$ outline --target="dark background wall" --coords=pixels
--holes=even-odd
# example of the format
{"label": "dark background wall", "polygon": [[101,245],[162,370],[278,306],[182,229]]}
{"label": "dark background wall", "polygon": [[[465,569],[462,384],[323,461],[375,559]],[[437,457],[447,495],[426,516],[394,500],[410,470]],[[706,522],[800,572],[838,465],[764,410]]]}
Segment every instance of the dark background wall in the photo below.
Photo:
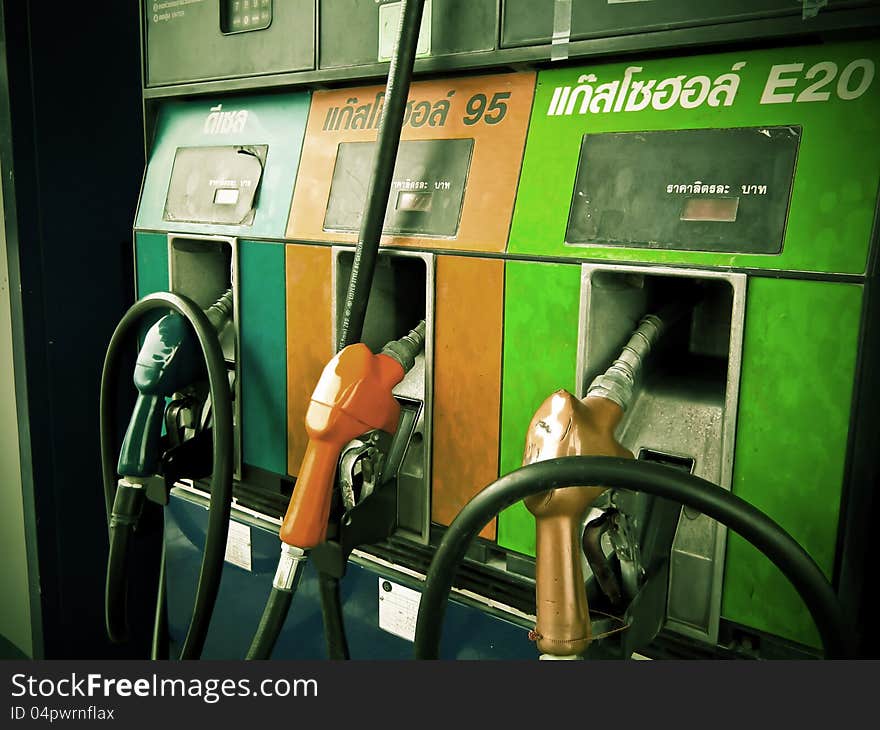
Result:
{"label": "dark background wall", "polygon": [[[155,579],[155,560],[142,565],[145,590],[133,598],[136,640],[125,648],[110,646],[103,629],[103,589],[107,542],[99,460],[98,391],[104,352],[115,324],[133,300],[131,230],[144,163],[140,65],[138,2],[108,0],[86,3],[48,3],[43,0],[2,0],[0,30],[6,70],[0,78],[0,145],[13,323],[13,345],[20,365],[15,372],[22,443],[22,480],[25,487],[25,522],[31,542],[37,547],[38,581],[32,566],[32,613],[38,621],[33,630],[35,655],[50,658],[146,656]],[[144,549],[155,548],[157,534],[148,535]]]}

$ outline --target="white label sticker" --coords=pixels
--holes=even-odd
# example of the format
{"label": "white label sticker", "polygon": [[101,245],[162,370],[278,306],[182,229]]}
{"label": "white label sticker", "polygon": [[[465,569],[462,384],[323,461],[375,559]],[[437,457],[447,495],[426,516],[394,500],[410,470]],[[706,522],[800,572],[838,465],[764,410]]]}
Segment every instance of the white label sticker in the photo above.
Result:
{"label": "white label sticker", "polygon": [[233,521],[230,521],[225,554],[225,561],[244,569],[248,571],[252,571],[251,538],[251,531],[250,526]]}
{"label": "white label sticker", "polygon": [[[400,16],[402,9],[402,2],[398,2],[379,6],[379,15],[378,62],[390,61],[394,54],[398,28],[400,23]],[[417,58],[431,55],[431,34],[432,26],[431,17],[432,13],[431,0],[426,0],[424,5],[416,53]]]}
{"label": "white label sticker", "polygon": [[413,643],[415,637],[416,623],[421,596],[420,592],[380,577],[378,581],[378,598],[379,628]]}

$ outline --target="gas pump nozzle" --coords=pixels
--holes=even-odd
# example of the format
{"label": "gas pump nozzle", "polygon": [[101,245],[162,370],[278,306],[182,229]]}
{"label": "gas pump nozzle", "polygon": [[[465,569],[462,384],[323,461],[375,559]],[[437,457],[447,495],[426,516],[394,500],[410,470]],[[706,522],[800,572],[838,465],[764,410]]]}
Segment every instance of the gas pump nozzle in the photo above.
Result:
{"label": "gas pump nozzle", "polygon": [[[159,444],[165,407],[165,398],[193,383],[203,373],[204,365],[199,354],[199,346],[194,334],[184,318],[174,312],[164,316],[148,330],[136,361],[133,379],[139,394],[120,451],[117,469],[118,473],[127,477],[148,477],[156,472],[160,454]],[[232,289],[228,290],[206,310],[207,318],[219,333],[232,314]]]}
{"label": "gas pump nozzle", "polygon": [[[580,529],[589,509],[606,488],[599,485],[553,489],[526,499],[526,506],[536,519],[536,629],[537,645],[544,658],[574,658],[584,653],[592,640],[590,620],[581,562]],[[633,454],[616,440],[615,431],[632,400],[634,384],[646,357],[666,327],[688,310],[688,306],[680,305],[643,318],[619,356],[607,371],[593,381],[584,399],[580,400],[566,390],[555,391],[538,409],[529,424],[523,461],[523,465],[559,457],[581,455],[633,458]]]}
{"label": "gas pump nozzle", "polygon": [[308,551],[325,541],[330,513],[336,470],[343,448],[360,435],[378,429],[394,434],[400,418],[400,407],[392,391],[413,366],[425,340],[425,321],[421,320],[418,326],[401,339],[390,342],[375,356],[364,343],[356,343],[341,349],[326,366],[313,392],[305,420],[306,429],[310,438],[289,505],[280,530],[281,553],[270,595],[247,655],[247,659],[269,659],[284,622]]}
{"label": "gas pump nozzle", "polygon": [[[109,521],[110,539],[105,595],[105,616],[108,635],[115,643],[127,638],[127,618],[125,614],[127,567],[130,535],[138,524],[146,496],[146,485],[159,470],[161,451],[161,434],[167,398],[207,374],[207,365],[201,356],[201,346],[196,332],[181,313],[173,311],[164,316],[147,331],[136,361],[133,380],[139,394],[119,453],[116,471],[120,475],[110,509]],[[207,319],[219,334],[233,313],[233,291],[229,289],[205,311]],[[191,637],[188,633],[184,651],[189,651]]]}
{"label": "gas pump nozzle", "polygon": [[[116,470],[120,476],[111,514],[111,524],[136,524],[144,499],[144,483],[159,470],[161,433],[165,408],[165,398],[186,387],[203,375],[205,366],[199,354],[200,350],[195,334],[181,315],[173,311],[164,316],[147,331],[136,361],[133,378],[138,395],[120,451]],[[233,303],[232,289],[228,289],[204,312],[218,334],[232,315]]]}
{"label": "gas pump nozzle", "polygon": [[307,432],[310,438],[291,500],[280,531],[281,540],[288,545],[305,550],[314,547],[325,539],[328,523],[335,472],[342,448],[353,439],[376,428],[392,434],[396,431],[400,415],[400,407],[391,390],[400,383],[424,345],[425,325],[423,320],[415,329],[401,339],[388,343],[379,354],[374,355],[364,343],[357,343],[344,348],[326,366],[312,395],[305,419]]}

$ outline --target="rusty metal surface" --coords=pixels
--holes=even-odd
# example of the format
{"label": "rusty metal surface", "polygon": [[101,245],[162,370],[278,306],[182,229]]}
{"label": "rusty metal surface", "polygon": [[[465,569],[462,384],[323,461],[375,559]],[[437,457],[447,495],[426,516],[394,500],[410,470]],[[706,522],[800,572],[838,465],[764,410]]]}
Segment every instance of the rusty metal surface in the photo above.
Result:
{"label": "rusty metal surface", "polygon": [[[486,259],[440,256],[437,260],[434,366],[433,479],[432,521],[447,526],[472,496],[497,478],[500,435],[500,412],[504,261]],[[495,540],[497,520],[493,520],[480,534],[484,538]]]}
{"label": "rusty metal surface", "polygon": [[331,249],[323,246],[287,245],[286,252],[287,379],[288,405],[288,472],[294,476],[298,473],[308,442],[304,421],[310,398],[324,367],[333,355],[331,302],[332,298]]}

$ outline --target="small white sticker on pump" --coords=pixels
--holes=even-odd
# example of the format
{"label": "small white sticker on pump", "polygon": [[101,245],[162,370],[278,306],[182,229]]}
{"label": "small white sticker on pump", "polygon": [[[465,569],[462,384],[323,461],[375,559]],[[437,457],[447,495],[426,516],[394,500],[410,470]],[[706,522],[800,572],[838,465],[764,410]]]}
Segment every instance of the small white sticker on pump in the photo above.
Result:
{"label": "small white sticker on pump", "polygon": [[[378,7],[379,23],[378,54],[378,62],[390,61],[394,54],[403,2],[386,3]],[[430,56],[431,51],[432,15],[431,0],[425,0],[416,51],[416,57]]]}
{"label": "small white sticker on pump", "polygon": [[244,569],[248,571],[252,571],[251,532],[250,526],[230,520],[225,555],[225,561]]}
{"label": "small white sticker on pump", "polygon": [[413,643],[415,637],[416,623],[421,596],[420,592],[380,577],[378,581],[378,600],[379,628]]}

